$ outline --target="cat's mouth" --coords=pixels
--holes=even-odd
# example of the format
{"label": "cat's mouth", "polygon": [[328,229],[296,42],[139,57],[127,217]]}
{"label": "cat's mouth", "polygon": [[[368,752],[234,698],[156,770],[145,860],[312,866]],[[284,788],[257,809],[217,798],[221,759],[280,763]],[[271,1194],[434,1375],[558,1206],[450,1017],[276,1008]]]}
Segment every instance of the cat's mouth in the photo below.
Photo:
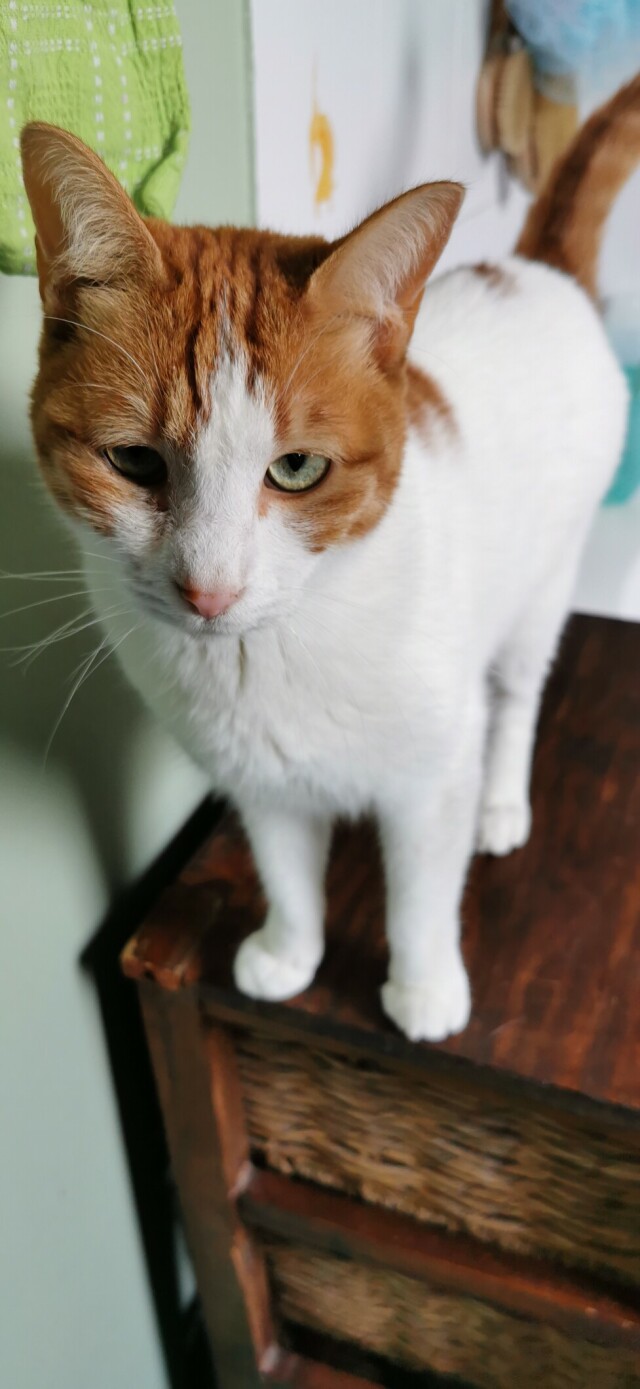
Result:
{"label": "cat's mouth", "polygon": [[214,642],[223,638],[235,637],[239,638],[251,631],[266,626],[274,614],[262,614],[250,618],[234,609],[213,617],[206,618],[195,613],[191,614],[169,600],[147,591],[140,592],[139,587],[136,592],[137,601],[145,614],[199,643]]}
{"label": "cat's mouth", "polygon": [[177,583],[143,572],[134,563],[129,570],[129,583],[136,605],[145,615],[177,631],[199,643],[214,642],[223,638],[240,638],[251,632],[270,626],[282,616],[282,601],[273,595],[260,601],[244,592],[236,596],[219,612],[211,611],[211,606],[204,601],[205,595],[198,595],[205,612],[198,611]]}
{"label": "cat's mouth", "polygon": [[196,619],[192,622],[179,620],[174,623],[186,634],[201,644],[214,643],[225,638],[239,640],[257,631],[264,630],[277,622],[277,613],[271,609],[251,616],[234,612],[210,620]]}
{"label": "cat's mouth", "polygon": [[145,597],[140,600],[145,613],[166,624],[199,641],[205,641],[240,633],[238,626],[225,616],[208,619],[182,612],[171,605],[158,600],[150,600]]}

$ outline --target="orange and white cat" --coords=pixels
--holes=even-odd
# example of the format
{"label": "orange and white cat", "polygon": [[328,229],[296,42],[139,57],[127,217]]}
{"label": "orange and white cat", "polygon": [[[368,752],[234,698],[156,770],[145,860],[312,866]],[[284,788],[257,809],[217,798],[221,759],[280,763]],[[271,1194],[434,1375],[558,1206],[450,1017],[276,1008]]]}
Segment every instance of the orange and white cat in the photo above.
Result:
{"label": "orange and white cat", "polygon": [[456,270],[424,288],[461,206],[462,188],[446,181],[408,191],[335,244],[238,229],[176,228],[141,217],[101,161],[70,134],[37,123],[22,138],[25,183],[34,215],[44,319],[32,415],[37,452],[46,482],[73,522],[97,611],[133,685],[242,814],[270,904],[264,927],[245,941],[234,964],[238,986],[256,998],[283,999],[309,984],[323,952],[323,881],[332,823],[337,815],[376,814],[386,866],[390,966],[382,1006],[409,1038],[439,1039],[466,1026],[471,999],[460,947],[459,907],[473,846],[501,855],[524,843],[529,831],[529,767],[541,689],[564,622],[586,531],[621,456],[627,405],[625,385],[591,300],[600,232],[613,195],[640,156],[639,78],[585,126],[530,215],[517,254],[501,265]]}

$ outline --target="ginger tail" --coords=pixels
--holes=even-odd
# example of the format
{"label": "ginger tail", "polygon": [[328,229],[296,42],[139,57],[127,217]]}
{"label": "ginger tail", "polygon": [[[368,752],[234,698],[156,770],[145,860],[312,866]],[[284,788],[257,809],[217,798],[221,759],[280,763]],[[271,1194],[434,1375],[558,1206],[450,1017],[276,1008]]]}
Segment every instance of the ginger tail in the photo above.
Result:
{"label": "ginger tail", "polygon": [[640,161],[640,78],[640,73],[607,103],[596,111],[580,129],[567,150],[557,161],[541,194],[532,205],[516,247],[516,253],[530,259],[544,262],[571,275],[595,298],[600,245],[605,224],[616,195]]}

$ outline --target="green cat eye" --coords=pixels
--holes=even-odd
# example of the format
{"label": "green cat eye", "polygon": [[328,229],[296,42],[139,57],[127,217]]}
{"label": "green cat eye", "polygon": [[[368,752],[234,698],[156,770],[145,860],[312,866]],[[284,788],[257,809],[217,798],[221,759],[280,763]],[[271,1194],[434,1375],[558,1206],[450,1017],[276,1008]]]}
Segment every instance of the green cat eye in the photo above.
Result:
{"label": "green cat eye", "polygon": [[160,454],[154,449],[144,446],[117,446],[103,450],[104,456],[111,466],[123,476],[140,486],[147,487],[160,485],[166,481],[166,465]]}
{"label": "green cat eye", "polygon": [[330,466],[330,460],[318,454],[288,453],[275,460],[267,470],[266,481],[279,490],[291,493],[306,491],[318,484],[328,473]]}

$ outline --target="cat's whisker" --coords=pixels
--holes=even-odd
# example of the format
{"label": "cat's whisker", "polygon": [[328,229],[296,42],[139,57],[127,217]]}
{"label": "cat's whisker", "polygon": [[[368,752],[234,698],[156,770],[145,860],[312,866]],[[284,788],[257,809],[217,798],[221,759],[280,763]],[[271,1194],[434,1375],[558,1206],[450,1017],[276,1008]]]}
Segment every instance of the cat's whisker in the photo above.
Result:
{"label": "cat's whisker", "polygon": [[[325,690],[329,689],[329,682],[327,676],[300,635],[299,631],[288,625],[288,629],[316,670],[322,685]],[[367,721],[364,713],[360,706],[352,702],[351,707],[359,717],[362,734],[366,743],[369,731],[368,724],[372,721]],[[348,721],[339,720],[334,712],[333,720],[334,724],[343,730],[348,740],[349,730]]]}
{"label": "cat's whisker", "polygon": [[[87,597],[87,588],[76,589],[70,592],[60,593],[26,604],[5,612],[0,613],[0,619],[10,617],[24,612],[56,602],[73,599],[78,596]],[[93,590],[93,592],[115,592],[110,585]]]}
{"label": "cat's whisker", "polygon": [[369,598],[355,599],[343,595],[339,596],[316,589],[312,591],[304,588],[286,588],[282,586],[279,590],[280,594],[298,599],[297,612],[305,606],[318,604],[332,604],[340,611],[350,611],[366,619],[371,617],[371,603]]}
{"label": "cat's whisker", "polygon": [[8,571],[0,571],[0,579],[17,580],[34,580],[43,581],[47,580],[66,581],[71,578],[78,578],[83,576],[85,571],[81,568],[76,569],[26,572],[21,573]]}
{"label": "cat's whisker", "polygon": [[75,613],[58,627],[35,642],[20,644],[2,648],[3,652],[11,653],[19,652],[23,653],[12,664],[14,668],[23,664],[27,667],[35,658],[50,646],[69,637],[73,637],[90,626],[98,624],[101,620],[121,615],[128,615],[131,610],[126,608],[119,611],[115,608],[106,610],[104,614],[89,616],[95,611],[89,606],[79,613]]}
{"label": "cat's whisker", "polygon": [[110,639],[108,633],[103,633],[96,647],[93,647],[91,651],[83,655],[67,676],[67,681],[72,684],[74,679],[87,664],[94,659],[97,654],[106,647]]}
{"label": "cat's whisker", "polygon": [[65,715],[78,691],[88,678],[97,671],[104,661],[120,647],[126,639],[135,632],[142,623],[137,622],[114,644],[110,643],[110,638],[106,636],[89,658],[83,662],[79,677],[75,681],[56,721],[46,746],[43,762],[45,768],[53,742]]}
{"label": "cat's whisker", "polygon": [[[354,645],[352,639],[350,648],[357,663],[369,667],[376,679],[379,673],[379,667],[377,661],[367,654],[358,646]],[[310,615],[301,610],[297,615],[308,623],[308,630],[312,631],[314,627],[333,640],[335,630],[319,621],[315,612]],[[428,691],[426,678],[408,662],[404,653],[394,652],[394,660],[401,660],[407,672],[420,684],[424,686],[426,695]],[[384,714],[379,715],[382,719]]]}
{"label": "cat's whisker", "polygon": [[89,617],[92,609],[88,607],[78,613],[74,614],[51,632],[34,642],[19,644],[2,649],[8,652],[19,652],[23,653],[12,663],[14,668],[32,659],[49,645],[58,640],[62,640],[67,634],[72,636],[75,624]]}
{"label": "cat's whisker", "polygon": [[83,548],[82,552],[84,556],[94,558],[101,561],[105,561],[114,564],[121,565],[122,561],[118,556],[107,555],[96,552],[89,551]]}
{"label": "cat's whisker", "polygon": [[112,337],[80,321],[49,314],[43,314],[44,319],[66,324],[82,330],[99,337],[113,346],[119,351],[133,364],[148,387],[152,386],[142,367],[133,355]]}
{"label": "cat's whisker", "polygon": [[[23,676],[27,674],[33,664],[43,652],[43,650],[48,650],[51,643],[47,643],[43,649],[36,651],[29,656],[22,658],[13,664],[16,667],[21,667]],[[63,640],[65,636],[75,636],[76,632],[70,632],[61,636],[58,640]],[[89,627],[96,624],[88,623],[85,625]],[[82,627],[77,630],[82,631],[86,629]]]}
{"label": "cat's whisker", "polygon": [[328,686],[326,671],[324,671],[307,645],[303,640],[299,632],[291,625],[287,623],[287,629],[291,635],[301,648],[316,671],[320,680],[321,685],[326,689]]}
{"label": "cat's whisker", "polygon": [[435,363],[437,365],[448,367],[452,366],[451,359],[446,359],[440,355],[426,349],[415,347],[412,342],[407,355],[408,366],[412,364],[414,358],[422,358],[426,361]]}
{"label": "cat's whisker", "polygon": [[89,618],[74,625],[74,619],[40,641],[36,643],[13,663],[13,667],[23,666],[25,674],[36,659],[53,645],[76,636],[92,627],[98,625],[104,620],[131,615],[131,609],[116,609],[110,610],[99,616],[88,617],[92,609],[86,609],[82,616]]}
{"label": "cat's whisker", "polygon": [[[285,596],[299,599],[294,611],[307,617],[311,610],[311,616],[315,619],[315,609],[332,605],[340,612],[345,611],[356,615],[364,621],[373,620],[370,599],[366,597],[356,600],[341,594],[340,596],[317,589],[293,588],[287,589],[281,586],[280,593]],[[437,641],[437,636],[433,633],[430,639],[433,647]],[[327,634],[334,637],[335,631],[330,628],[326,628]],[[326,613],[327,619],[331,620],[331,613]]]}
{"label": "cat's whisker", "polygon": [[309,353],[319,340],[340,318],[344,317],[343,313],[338,312],[323,323],[317,332],[309,341],[297,359],[283,388],[282,395],[286,396],[297,373],[302,363]]}
{"label": "cat's whisker", "polygon": [[[146,409],[146,403],[142,396],[136,396],[118,387],[118,394],[133,407],[144,410]],[[95,389],[113,395],[113,389],[108,383],[88,382],[82,381],[82,389]]]}
{"label": "cat's whisker", "polygon": [[154,344],[152,333],[148,333],[146,340],[146,344],[151,354],[155,374],[158,381],[162,380],[162,374],[160,370]]}
{"label": "cat's whisker", "polygon": [[[304,381],[305,389],[312,385],[312,382],[316,381],[321,372],[325,370],[325,364],[321,363],[310,376],[305,376]],[[318,338],[321,338],[322,333],[318,333]],[[340,314],[336,314],[336,318],[340,318]],[[329,328],[330,324],[326,324],[326,328]],[[303,357],[307,356],[307,353],[303,353]],[[316,338],[314,342],[318,342]],[[314,346],[313,342],[310,346]]]}
{"label": "cat's whisker", "polygon": [[54,738],[67,711],[75,695],[84,681],[90,674],[92,665],[96,664],[96,659],[104,649],[109,638],[105,637],[95,650],[90,653],[89,657],[84,659],[81,665],[80,673],[64,703],[59,715],[56,720],[45,749],[43,760],[43,768],[45,768]]}

